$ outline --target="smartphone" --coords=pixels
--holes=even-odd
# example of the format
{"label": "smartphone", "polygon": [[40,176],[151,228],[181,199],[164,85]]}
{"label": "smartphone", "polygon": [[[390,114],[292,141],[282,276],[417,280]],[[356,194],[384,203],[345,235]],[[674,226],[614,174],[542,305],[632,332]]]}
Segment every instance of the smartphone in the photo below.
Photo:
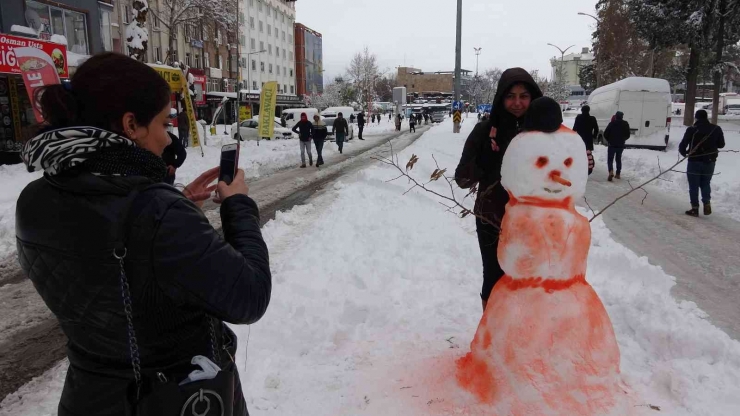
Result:
{"label": "smartphone", "polygon": [[229,184],[231,184],[238,170],[239,148],[239,144],[229,144],[223,146],[221,150],[219,181],[223,181]]}

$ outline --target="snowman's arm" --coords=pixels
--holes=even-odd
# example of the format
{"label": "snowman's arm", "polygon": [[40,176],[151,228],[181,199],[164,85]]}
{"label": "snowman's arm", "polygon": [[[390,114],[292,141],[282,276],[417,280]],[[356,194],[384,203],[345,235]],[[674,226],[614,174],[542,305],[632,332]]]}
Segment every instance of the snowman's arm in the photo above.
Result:
{"label": "snowman's arm", "polygon": [[482,179],[485,173],[484,169],[480,167],[478,162],[482,149],[482,141],[488,141],[488,136],[486,130],[487,123],[479,123],[470,134],[465,143],[462,155],[455,171],[455,180],[459,187],[465,189],[469,188]]}

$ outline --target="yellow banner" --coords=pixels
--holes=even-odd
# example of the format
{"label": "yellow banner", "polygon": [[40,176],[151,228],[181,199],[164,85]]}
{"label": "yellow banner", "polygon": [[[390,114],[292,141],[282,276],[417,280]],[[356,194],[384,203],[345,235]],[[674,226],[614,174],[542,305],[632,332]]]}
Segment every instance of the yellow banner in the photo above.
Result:
{"label": "yellow banner", "polygon": [[274,116],[277,98],[278,85],[276,81],[272,81],[265,84],[262,89],[260,100],[260,110],[258,131],[261,138],[272,138],[274,131],[274,124],[275,126]]}
{"label": "yellow banner", "polygon": [[242,122],[250,119],[253,117],[252,114],[251,106],[247,105],[242,105],[240,106],[239,115],[239,121]]}
{"label": "yellow banner", "polygon": [[182,83],[184,77],[182,72],[180,69],[152,64],[148,64],[164,79],[168,82],[172,91],[180,91]]}

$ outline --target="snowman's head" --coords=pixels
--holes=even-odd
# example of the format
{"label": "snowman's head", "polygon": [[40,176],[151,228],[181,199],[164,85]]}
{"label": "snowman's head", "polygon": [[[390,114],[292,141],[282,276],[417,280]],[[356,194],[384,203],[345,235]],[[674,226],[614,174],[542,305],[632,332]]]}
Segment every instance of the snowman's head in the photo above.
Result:
{"label": "snowman's head", "polygon": [[556,201],[561,201],[569,197],[574,201],[584,196],[588,175],[588,162],[585,144],[577,133],[565,127],[561,127],[558,131],[550,133],[535,131],[524,132],[515,137],[508,147],[504,156],[501,173],[501,184],[516,198],[533,198]]}

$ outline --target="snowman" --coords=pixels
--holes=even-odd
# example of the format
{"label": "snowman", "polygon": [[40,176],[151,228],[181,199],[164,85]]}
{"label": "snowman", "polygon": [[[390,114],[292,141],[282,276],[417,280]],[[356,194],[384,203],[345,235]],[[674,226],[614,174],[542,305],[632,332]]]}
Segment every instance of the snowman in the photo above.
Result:
{"label": "snowman", "polygon": [[533,415],[564,416],[629,415],[632,411],[620,375],[620,354],[611,322],[602,302],[585,278],[591,236],[589,221],[575,210],[575,202],[584,196],[588,174],[588,161],[584,143],[576,133],[562,125],[561,109],[554,100],[544,97],[532,102],[524,132],[513,139],[504,156],[501,182],[511,196],[502,223],[498,251],[499,261],[505,274],[493,289],[469,353],[458,361],[458,383],[491,408],[491,415]]}

